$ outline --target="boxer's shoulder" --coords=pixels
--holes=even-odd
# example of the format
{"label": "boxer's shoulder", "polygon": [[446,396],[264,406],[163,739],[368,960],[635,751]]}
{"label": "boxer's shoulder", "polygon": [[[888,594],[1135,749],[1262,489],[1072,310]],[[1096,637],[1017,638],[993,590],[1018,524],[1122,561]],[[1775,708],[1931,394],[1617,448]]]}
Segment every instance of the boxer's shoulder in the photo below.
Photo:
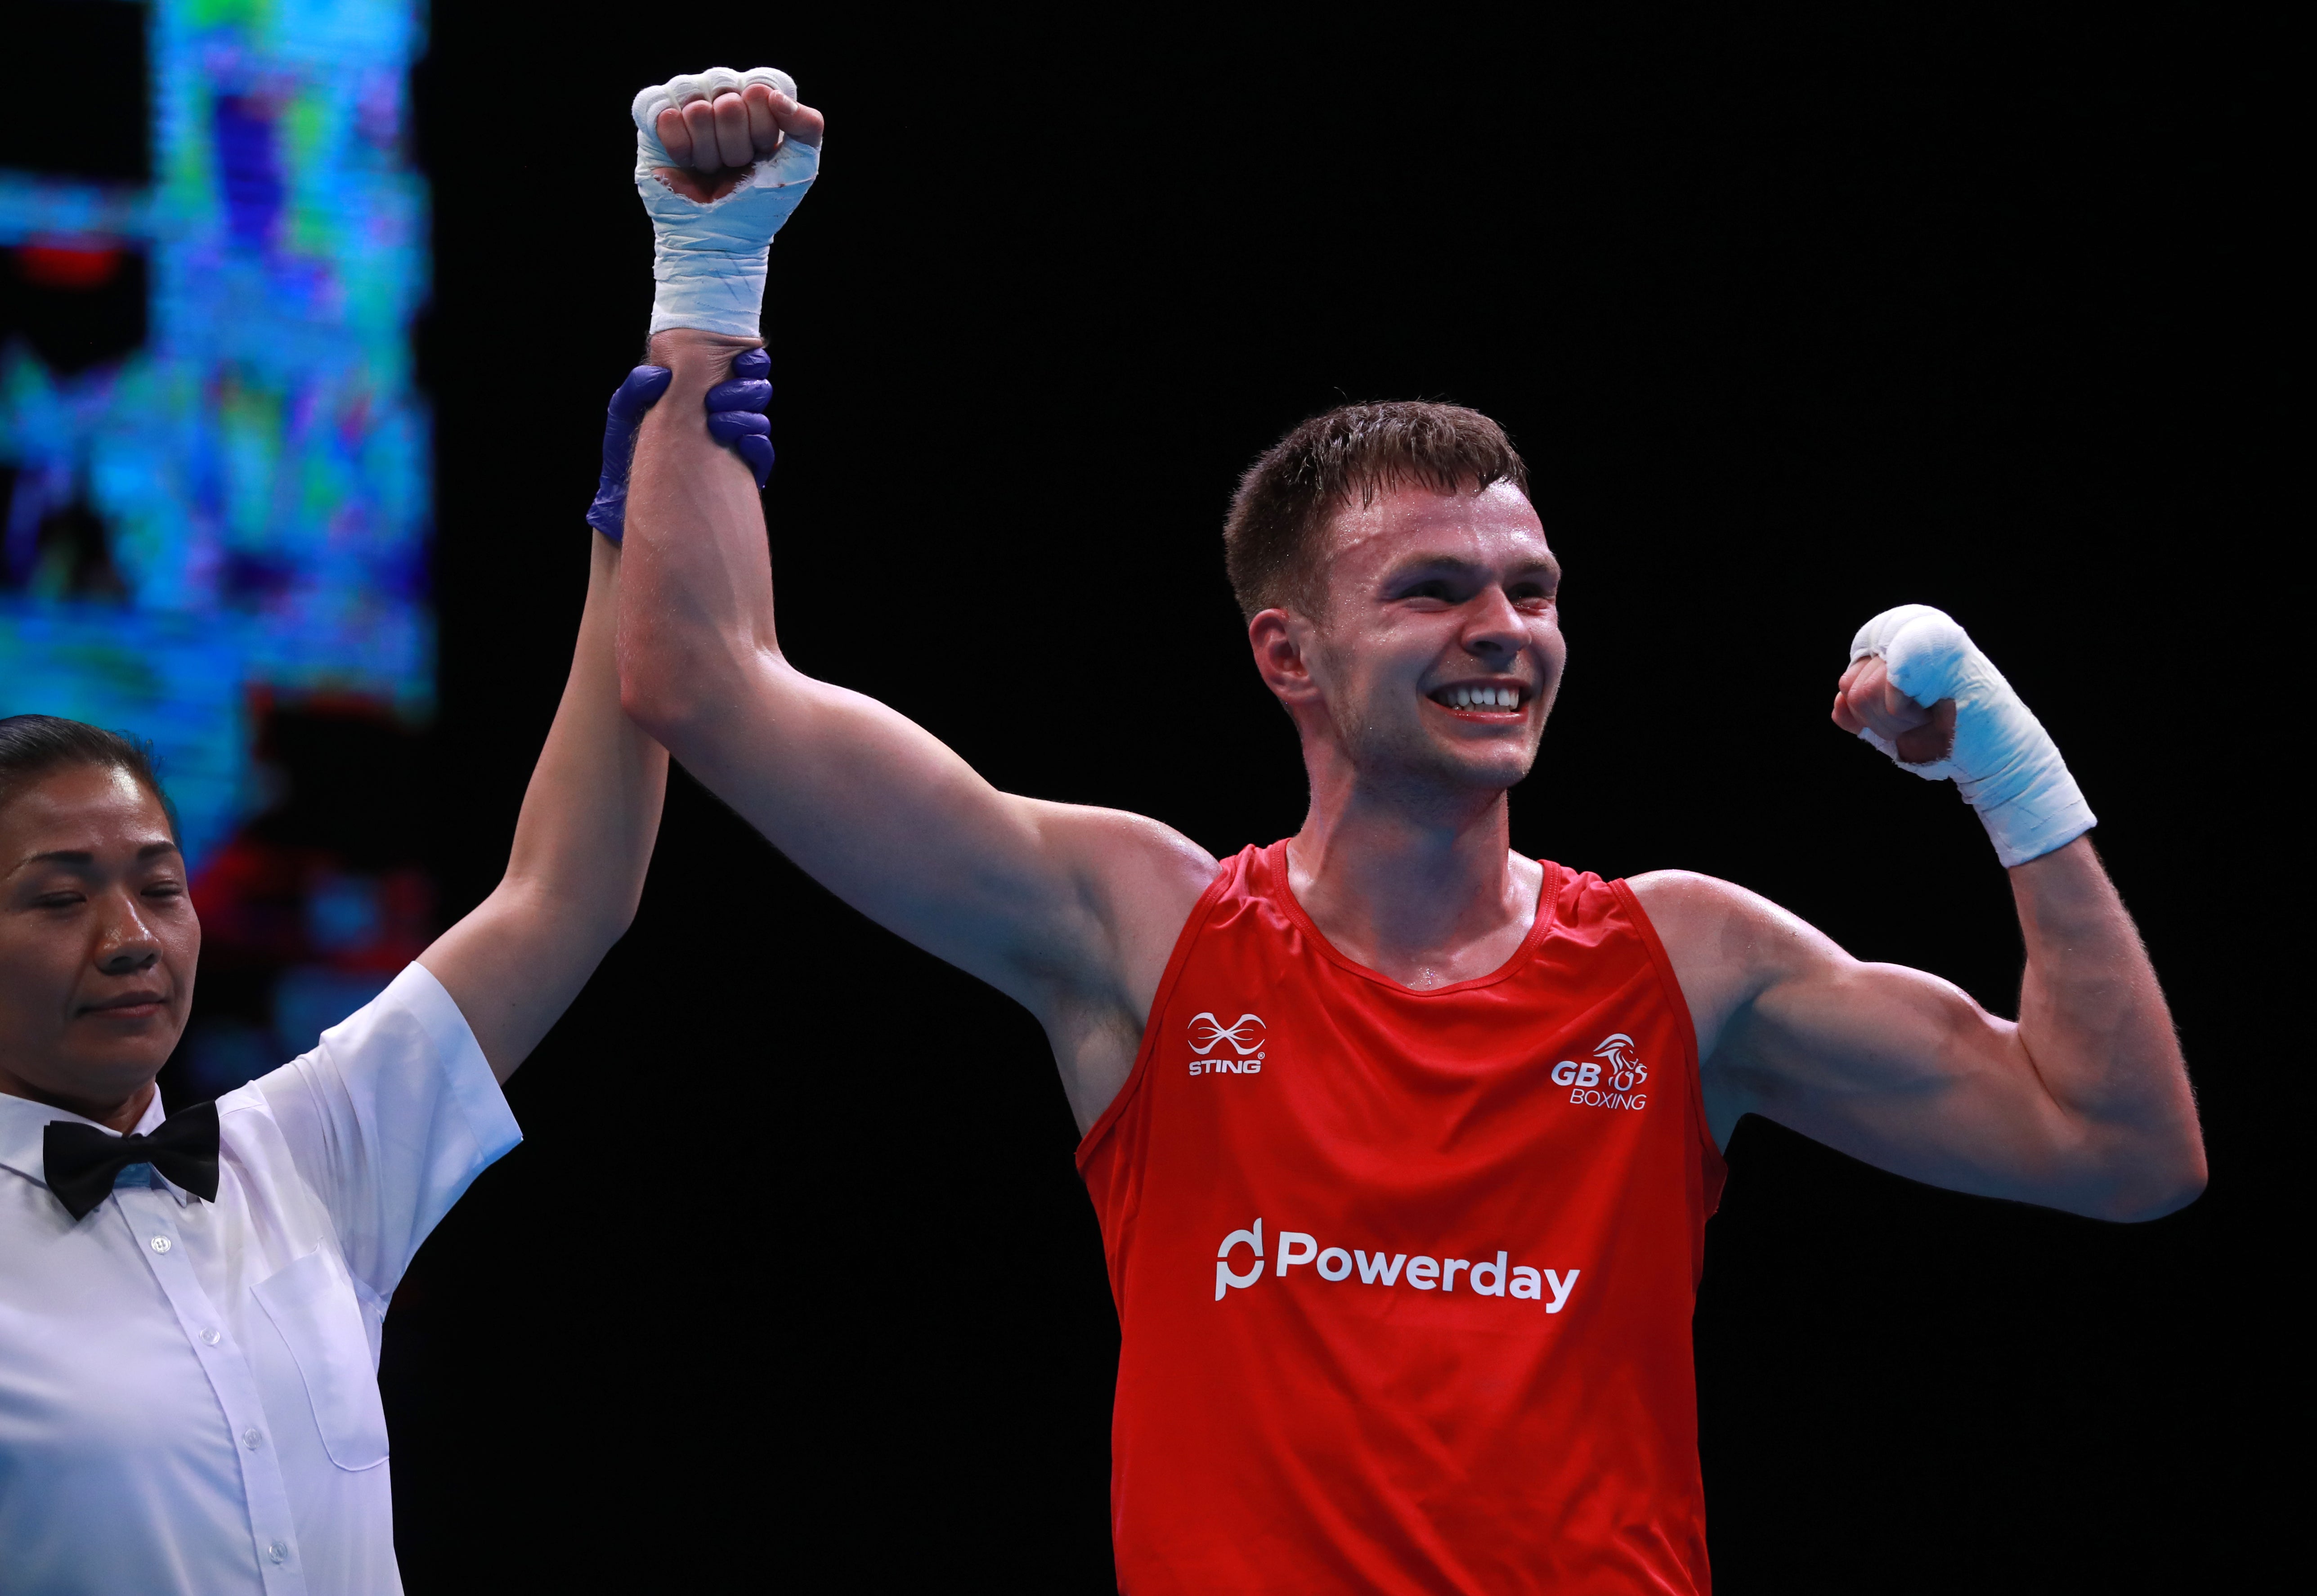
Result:
{"label": "boxer's shoulder", "polygon": [[1722,879],[1686,870],[1662,870],[1631,877],[1627,883],[1663,946],[1692,1017],[1702,1060],[1710,1057],[1728,1020],[1771,986],[1845,956],[1830,939],[1796,915],[1758,893]]}

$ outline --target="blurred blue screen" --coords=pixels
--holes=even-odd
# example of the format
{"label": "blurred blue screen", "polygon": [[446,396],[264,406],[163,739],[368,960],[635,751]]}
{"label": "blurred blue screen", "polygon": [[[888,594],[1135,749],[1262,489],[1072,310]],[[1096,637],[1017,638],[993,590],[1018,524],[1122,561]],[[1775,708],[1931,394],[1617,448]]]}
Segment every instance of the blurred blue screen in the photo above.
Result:
{"label": "blurred blue screen", "polygon": [[[349,702],[411,727],[431,715],[434,682],[433,626],[426,589],[430,506],[429,420],[413,382],[410,326],[428,291],[426,186],[411,162],[407,80],[423,40],[422,7],[407,0],[31,0],[11,7],[11,47],[55,54],[31,72],[69,82],[85,126],[135,112],[149,137],[112,129],[82,148],[42,148],[41,118],[21,113],[0,169],[0,713],[55,713],[127,731],[155,743],[197,868],[272,800],[255,756],[264,705]],[[99,86],[141,59],[143,89]]]}

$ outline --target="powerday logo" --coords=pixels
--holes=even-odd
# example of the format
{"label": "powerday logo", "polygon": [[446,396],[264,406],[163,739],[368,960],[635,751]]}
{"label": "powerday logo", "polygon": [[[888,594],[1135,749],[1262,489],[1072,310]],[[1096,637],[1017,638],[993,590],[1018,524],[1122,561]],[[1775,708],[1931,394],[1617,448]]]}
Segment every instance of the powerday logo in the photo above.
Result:
{"label": "powerday logo", "polygon": [[1245,1012],[1227,1026],[1213,1011],[1203,1011],[1189,1019],[1190,1074],[1259,1074],[1266,1057],[1266,1026],[1258,1015]]}
{"label": "powerday logo", "polygon": [[1583,1062],[1564,1060],[1554,1065],[1551,1077],[1555,1083],[1571,1088],[1570,1103],[1575,1106],[1639,1111],[1646,1108],[1648,1093],[1639,1089],[1649,1079],[1648,1067],[1639,1057],[1632,1036],[1615,1032],[1596,1045],[1593,1058]]}
{"label": "powerday logo", "polygon": [[[1546,1314],[1559,1314],[1567,1305],[1582,1271],[1575,1267],[1563,1271],[1510,1262],[1507,1248],[1474,1260],[1430,1255],[1321,1245],[1313,1233],[1283,1230],[1276,1232],[1274,1278],[1290,1283],[1291,1270],[1308,1264],[1318,1281],[1454,1295],[1462,1273],[1467,1296],[1536,1302]],[[1253,1288],[1266,1278],[1264,1221],[1258,1217],[1250,1227],[1233,1231],[1221,1242],[1214,1270],[1214,1301],[1222,1303],[1231,1291]],[[1250,1253],[1248,1269],[1234,1269],[1234,1251],[1244,1248]]]}

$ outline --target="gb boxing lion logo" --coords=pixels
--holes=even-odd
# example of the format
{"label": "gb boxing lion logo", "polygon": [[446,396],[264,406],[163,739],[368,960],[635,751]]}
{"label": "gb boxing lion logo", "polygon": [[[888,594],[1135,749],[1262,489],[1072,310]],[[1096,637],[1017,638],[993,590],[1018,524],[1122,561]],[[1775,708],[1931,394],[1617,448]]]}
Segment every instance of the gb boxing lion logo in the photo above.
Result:
{"label": "gb boxing lion logo", "polygon": [[1637,1089],[1648,1081],[1649,1071],[1638,1055],[1632,1036],[1615,1032],[1596,1045],[1593,1059],[1581,1063],[1564,1060],[1553,1066],[1551,1078],[1556,1084],[1571,1087],[1571,1105],[1640,1110],[1646,1107],[1647,1094]]}
{"label": "gb boxing lion logo", "polygon": [[1594,1054],[1605,1061],[1611,1074],[1611,1086],[1617,1091],[1629,1091],[1648,1080],[1647,1066],[1633,1054],[1634,1043],[1631,1037],[1621,1032],[1611,1036],[1597,1045]]}
{"label": "gb boxing lion logo", "polygon": [[[1226,1025],[1212,1011],[1202,1011],[1188,1021],[1189,1040],[1194,1057],[1188,1062],[1191,1074],[1254,1074],[1261,1072],[1266,1036],[1265,1023],[1256,1013],[1242,1013],[1235,1022]],[[1230,1054],[1217,1053],[1227,1043]]]}

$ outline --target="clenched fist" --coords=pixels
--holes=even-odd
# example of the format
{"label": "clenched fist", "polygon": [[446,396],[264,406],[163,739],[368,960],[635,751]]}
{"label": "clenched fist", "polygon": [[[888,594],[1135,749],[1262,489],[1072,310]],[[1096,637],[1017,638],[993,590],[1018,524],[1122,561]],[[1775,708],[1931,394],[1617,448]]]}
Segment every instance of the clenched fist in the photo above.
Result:
{"label": "clenched fist", "polygon": [[1909,605],[1884,611],[1856,634],[1833,709],[1833,720],[1927,780],[1952,780],[1986,827],[2007,868],[2050,853],[2092,828],[2096,820],[2051,737],[1985,654],[1953,618],[1928,605]]}
{"label": "clenched fist", "polygon": [[796,100],[794,81],[775,69],[762,67],[745,73],[717,67],[644,89],[631,103],[631,118],[637,130],[636,187],[654,226],[656,295],[651,332],[687,327],[749,339],[758,336],[769,244],[817,175],[825,119]]}
{"label": "clenched fist", "polygon": [[[796,99],[794,83],[773,69],[760,68],[743,76],[720,69],[673,80],[658,92],[667,99],[653,111],[651,130],[673,164],[656,167],[654,175],[676,193],[699,202],[710,202],[732,191],[756,162],[772,157],[786,139],[818,149],[825,137],[825,118]],[[738,78],[738,88],[725,85],[724,77]]]}
{"label": "clenched fist", "polygon": [[1953,698],[1942,698],[1926,709],[1892,681],[1885,659],[1877,654],[1855,659],[1841,675],[1832,712],[1835,724],[1856,736],[1871,731],[1896,749],[1896,758],[1909,765],[1925,765],[1945,759],[1952,749],[1957,705]]}

